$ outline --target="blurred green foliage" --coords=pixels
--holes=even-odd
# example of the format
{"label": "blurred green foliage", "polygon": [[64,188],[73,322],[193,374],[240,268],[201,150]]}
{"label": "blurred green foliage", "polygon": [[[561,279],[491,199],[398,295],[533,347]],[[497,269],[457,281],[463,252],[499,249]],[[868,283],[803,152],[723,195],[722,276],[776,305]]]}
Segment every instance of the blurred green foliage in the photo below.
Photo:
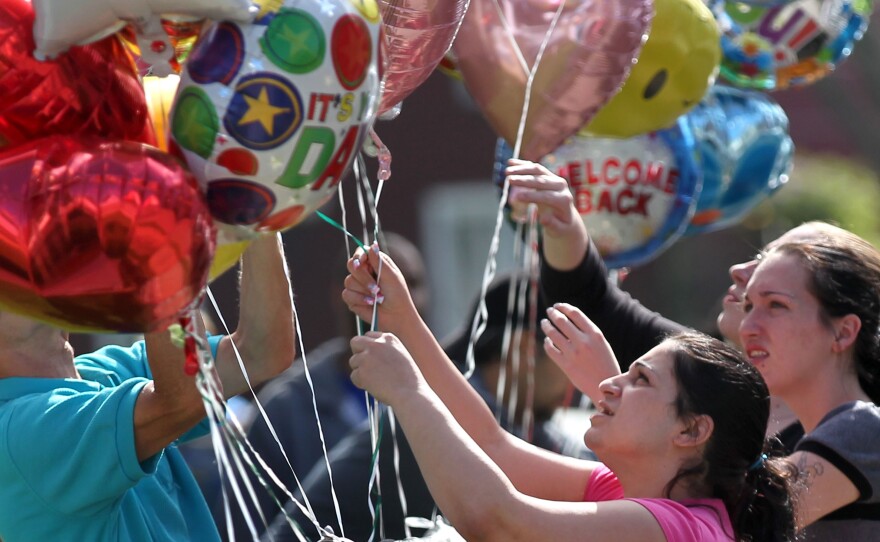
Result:
{"label": "blurred green foliage", "polygon": [[801,223],[812,220],[823,220],[843,227],[863,237],[880,248],[880,175],[858,161],[837,155],[797,154],[789,181],[776,193],[755,209],[742,223],[745,228],[761,230],[765,242],[773,239],[785,231]]}

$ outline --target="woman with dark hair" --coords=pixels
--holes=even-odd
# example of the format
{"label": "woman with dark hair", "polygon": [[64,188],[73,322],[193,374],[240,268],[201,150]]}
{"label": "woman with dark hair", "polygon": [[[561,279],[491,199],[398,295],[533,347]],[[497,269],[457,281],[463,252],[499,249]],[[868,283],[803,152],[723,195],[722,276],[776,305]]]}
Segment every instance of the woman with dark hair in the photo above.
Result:
{"label": "woman with dark hair", "polygon": [[875,404],[880,398],[880,254],[870,243],[844,229],[838,234],[818,240],[780,244],[764,253],[747,286],[743,304],[745,316],[739,329],[744,351],[750,362],[761,372],[771,392],[787,402],[803,424],[806,433],[789,459],[800,468],[803,485],[799,497],[798,522],[805,526],[806,540],[880,540],[880,408]]}
{"label": "woman with dark hair", "polygon": [[[588,540],[689,542],[694,541],[782,541],[793,539],[794,521],[788,485],[792,470],[787,462],[766,458],[764,436],[769,413],[769,394],[759,374],[732,348],[701,334],[689,333],[672,336],[634,362],[628,372],[606,380],[599,386],[598,409],[584,440],[604,463],[568,458],[540,450],[507,434],[442,350],[418,314],[393,261],[374,250],[357,252],[350,262],[343,298],[356,315],[370,321],[378,298],[378,326],[392,333],[372,333],[352,339],[352,381],[393,407],[413,449],[428,486],[443,513],[467,540]],[[381,280],[376,282],[379,259],[383,258]]]}
{"label": "woman with dark hair", "polygon": [[[510,195],[511,216],[516,219],[526,216],[525,211],[530,203],[537,206],[539,223],[542,227],[542,255],[541,284],[549,303],[567,303],[581,310],[602,330],[624,371],[630,362],[655,345],[667,334],[686,329],[684,325],[670,320],[644,306],[608,278],[609,273],[575,206],[574,197],[565,179],[554,174],[541,164],[520,160],[511,160],[506,171],[507,179],[511,186]],[[738,328],[743,317],[742,300],[746,285],[758,262],[757,258],[732,265],[729,269],[730,285],[722,299],[722,307],[716,319],[717,331],[724,340],[741,348]],[[771,396],[771,417],[767,433],[778,437],[786,453],[790,453],[804,433],[802,427],[788,407],[777,397]],[[848,233],[839,227],[821,221],[809,221],[789,230],[768,244],[767,248],[786,242],[809,242]]]}
{"label": "woman with dark hair", "polygon": [[[745,352],[766,379],[770,391],[779,406],[793,400],[794,416],[806,419],[785,426],[790,417],[777,415],[789,408],[776,408],[777,420],[771,431],[781,438],[785,451],[803,472],[797,517],[809,541],[880,540],[880,423],[876,404],[880,371],[880,256],[875,248],[849,230],[814,220],[787,231],[768,245],[764,254],[730,268],[731,284],[716,322],[722,336]],[[675,324],[652,312],[606,281],[607,273],[577,213],[566,181],[538,164],[512,160],[506,174],[513,188],[511,204],[518,213],[528,204],[537,204],[544,236],[542,282],[550,300],[571,302],[554,304],[542,326],[548,336],[544,348],[585,394],[595,394],[599,381],[618,372],[615,360],[602,356],[604,332],[623,366]],[[761,285],[749,283],[762,267]],[[751,312],[740,334],[740,324],[746,317],[744,307]],[[753,296],[744,301],[747,284]]]}

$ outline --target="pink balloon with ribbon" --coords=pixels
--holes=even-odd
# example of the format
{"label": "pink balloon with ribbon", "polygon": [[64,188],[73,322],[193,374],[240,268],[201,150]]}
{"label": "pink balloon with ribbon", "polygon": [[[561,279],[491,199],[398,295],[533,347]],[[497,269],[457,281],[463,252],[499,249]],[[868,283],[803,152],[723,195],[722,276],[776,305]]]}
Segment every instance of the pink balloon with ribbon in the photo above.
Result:
{"label": "pink balloon with ribbon", "polygon": [[399,103],[427,79],[441,61],[451,45],[467,10],[469,0],[378,0],[382,21],[382,28],[385,39],[385,62],[384,83],[379,110],[380,114],[386,113]]}
{"label": "pink balloon with ribbon", "polygon": [[[494,130],[511,144],[518,140],[518,129],[525,99],[529,72],[539,59],[529,98],[530,102],[521,141],[520,157],[536,161],[561,145],[565,139],[587,124],[603,105],[620,89],[641,49],[653,16],[653,0],[569,0],[561,7],[558,0],[472,0],[453,47],[466,86]],[[558,9],[562,10],[540,58],[539,53]]]}

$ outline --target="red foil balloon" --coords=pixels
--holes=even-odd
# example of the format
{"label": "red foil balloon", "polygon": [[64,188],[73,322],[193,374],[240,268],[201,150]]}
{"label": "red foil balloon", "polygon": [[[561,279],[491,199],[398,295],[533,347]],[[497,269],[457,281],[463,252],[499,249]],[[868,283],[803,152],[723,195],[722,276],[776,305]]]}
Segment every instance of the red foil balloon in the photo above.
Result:
{"label": "red foil balloon", "polygon": [[[529,70],[533,65],[561,1],[565,2],[562,13],[548,42],[534,79],[520,154],[524,159],[537,160],[561,145],[566,138],[581,129],[620,88],[639,53],[653,15],[652,0],[472,0],[453,47],[465,84],[496,133],[512,144],[516,141]],[[525,66],[516,51],[521,51]]]}
{"label": "red foil balloon", "polygon": [[468,0],[378,0],[385,40],[385,68],[379,113],[385,113],[401,101],[426,80],[443,58],[455,37],[468,6]]}
{"label": "red foil balloon", "polygon": [[0,307],[74,331],[104,331],[145,332],[168,325],[203,292],[214,251],[215,234],[207,206],[194,178],[177,160],[154,148],[137,143],[88,140],[78,137],[52,136],[0,152],[0,280]]}
{"label": "red foil balloon", "polygon": [[144,95],[133,60],[115,36],[83,47],[74,47],[54,60],[38,61],[33,57],[34,43],[33,35],[34,13],[30,3],[24,0],[1,0],[0,5],[0,146],[15,145],[53,134],[78,135],[154,143],[154,136],[150,123]]}

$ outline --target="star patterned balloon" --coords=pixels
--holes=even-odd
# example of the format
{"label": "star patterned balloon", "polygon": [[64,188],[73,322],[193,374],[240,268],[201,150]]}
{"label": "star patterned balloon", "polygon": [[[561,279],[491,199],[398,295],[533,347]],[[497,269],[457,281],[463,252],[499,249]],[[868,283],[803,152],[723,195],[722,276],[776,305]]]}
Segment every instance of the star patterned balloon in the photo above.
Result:
{"label": "star patterned balloon", "polygon": [[320,206],[334,193],[374,121],[378,107],[381,48],[379,12],[374,0],[263,1],[254,23],[218,22],[207,29],[185,63],[170,120],[171,150],[182,155],[205,188],[212,216],[229,237],[244,240],[262,232],[291,228]]}

